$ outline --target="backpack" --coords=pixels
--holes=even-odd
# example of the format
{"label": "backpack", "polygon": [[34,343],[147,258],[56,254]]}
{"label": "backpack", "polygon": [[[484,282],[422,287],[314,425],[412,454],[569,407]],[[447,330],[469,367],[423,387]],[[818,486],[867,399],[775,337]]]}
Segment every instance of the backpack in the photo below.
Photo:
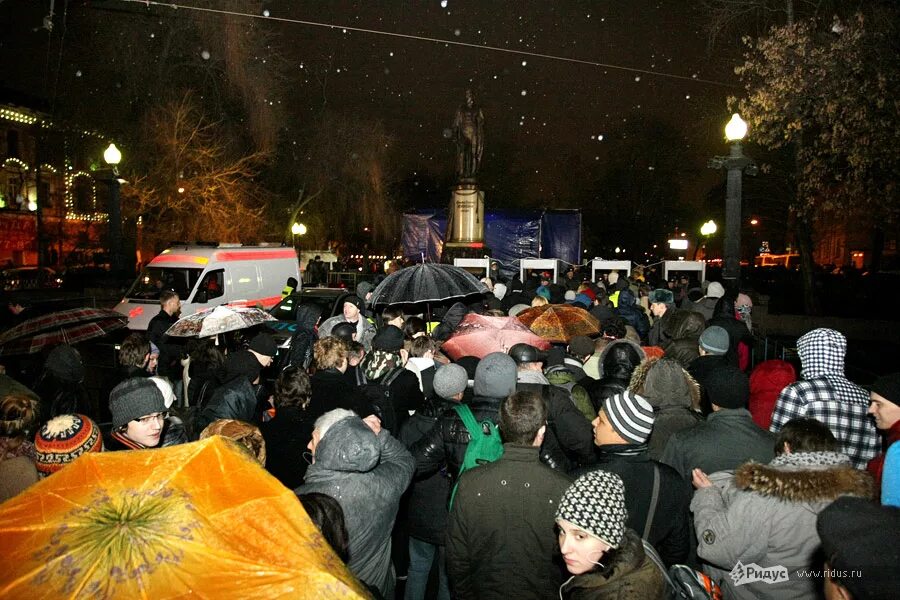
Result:
{"label": "backpack", "polygon": [[723,596],[720,586],[707,575],[686,565],[676,564],[667,569],[659,555],[650,543],[642,539],[645,554],[661,571],[665,580],[667,589],[666,597],[672,600],[722,600]]}
{"label": "backpack", "polygon": [[452,490],[448,508],[452,508],[461,475],[465,472],[481,465],[496,461],[503,455],[503,446],[498,426],[489,420],[478,423],[468,405],[458,404],[453,407],[465,426],[469,433],[470,437],[457,479]]}
{"label": "backpack", "polygon": [[381,421],[381,426],[395,436],[399,433],[398,429],[399,421],[391,394],[390,386],[404,370],[402,366],[390,371],[377,381],[360,386],[364,399],[374,408],[374,413]]}

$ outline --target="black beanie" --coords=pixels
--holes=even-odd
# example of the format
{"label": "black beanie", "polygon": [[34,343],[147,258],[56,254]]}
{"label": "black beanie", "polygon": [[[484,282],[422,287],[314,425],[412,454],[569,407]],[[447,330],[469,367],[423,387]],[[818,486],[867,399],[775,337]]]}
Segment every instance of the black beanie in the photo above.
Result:
{"label": "black beanie", "polygon": [[260,374],[262,367],[258,360],[248,350],[241,350],[226,355],[224,366],[228,381],[239,376],[245,376],[251,384]]}
{"label": "black beanie", "polygon": [[372,341],[372,345],[373,349],[391,352],[398,352],[403,348],[404,342],[404,336],[402,331],[397,327],[392,325],[388,325],[375,335]]}
{"label": "black beanie", "polygon": [[894,373],[876,379],[872,386],[871,391],[881,396],[893,404],[900,406],[900,373]]}
{"label": "black beanie", "polygon": [[712,370],[702,378],[699,383],[705,390],[711,403],[726,409],[736,409],[747,408],[750,395],[749,378],[738,367],[725,364]]}
{"label": "black beanie", "polygon": [[258,332],[252,339],[249,345],[249,349],[263,356],[274,357],[277,353],[277,345],[273,338],[270,334],[263,332]]}

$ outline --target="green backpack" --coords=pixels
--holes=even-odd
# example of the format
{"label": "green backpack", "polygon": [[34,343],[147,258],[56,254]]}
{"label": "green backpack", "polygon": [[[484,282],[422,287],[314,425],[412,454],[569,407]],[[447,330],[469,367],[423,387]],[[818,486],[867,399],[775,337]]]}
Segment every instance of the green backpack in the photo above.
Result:
{"label": "green backpack", "polygon": [[488,420],[478,423],[468,405],[462,404],[456,404],[454,409],[468,430],[470,437],[457,479],[452,491],[449,506],[452,510],[454,498],[459,484],[459,478],[465,472],[481,465],[496,461],[503,455],[503,446],[498,426]]}

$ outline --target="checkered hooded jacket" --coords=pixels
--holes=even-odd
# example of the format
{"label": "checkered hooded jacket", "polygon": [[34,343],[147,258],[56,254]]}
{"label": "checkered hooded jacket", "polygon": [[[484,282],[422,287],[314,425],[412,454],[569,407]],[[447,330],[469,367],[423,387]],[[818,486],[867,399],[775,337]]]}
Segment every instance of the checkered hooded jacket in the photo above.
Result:
{"label": "checkered hooded jacket", "polygon": [[867,413],[869,402],[869,392],[851,382],[844,376],[844,362],[846,351],[846,337],[833,329],[817,328],[799,338],[797,346],[802,368],[801,374],[802,380],[791,384],[784,388],[777,401],[770,426],[771,431],[778,432],[789,420],[800,417],[815,418],[829,427],[841,446],[841,451],[848,456],[855,468],[865,468],[867,462],[876,455],[879,449],[879,436],[873,420]]}

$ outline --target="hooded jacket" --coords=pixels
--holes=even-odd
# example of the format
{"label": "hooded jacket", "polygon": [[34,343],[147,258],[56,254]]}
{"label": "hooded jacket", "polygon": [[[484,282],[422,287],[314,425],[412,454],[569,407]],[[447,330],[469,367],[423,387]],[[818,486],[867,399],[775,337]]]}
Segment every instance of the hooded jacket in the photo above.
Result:
{"label": "hooded jacket", "polygon": [[696,381],[674,360],[665,358],[657,359],[652,358],[645,361],[634,370],[628,389],[643,396],[654,407],[655,417],[653,430],[648,440],[650,458],[657,461],[661,459],[666,444],[673,433],[692,427],[702,419],[698,410],[700,402],[700,389]]}
{"label": "hooded jacket", "polygon": [[591,389],[591,400],[596,413],[600,409],[604,400],[612,395],[625,391],[628,387],[632,375],[635,369],[646,357],[644,351],[638,344],[626,339],[611,341],[602,351],[599,358],[599,366],[600,378],[598,384]]}
{"label": "hooded jacket", "polygon": [[619,292],[617,308],[615,309],[615,313],[626,321],[627,324],[633,326],[642,340],[646,340],[650,327],[649,319],[641,307],[636,304],[635,294],[628,288],[626,287]]}
{"label": "hooded jacket", "polygon": [[841,445],[841,451],[848,456],[856,468],[864,468],[869,460],[877,454],[880,444],[879,436],[873,420],[867,413],[869,402],[869,392],[851,382],[844,376],[844,360],[846,352],[846,338],[834,329],[820,328],[811,331],[798,339],[797,348],[802,367],[801,374],[802,380],[785,387],[777,400],[770,427],[770,431],[777,432],[791,419],[804,416],[816,419],[828,426]]}
{"label": "hooded jacket", "polygon": [[774,359],[762,362],[755,367],[750,376],[750,398],[748,407],[755,422],[762,428],[769,429],[777,400],[782,391],[790,384],[794,383],[797,378],[794,366],[783,360]]}
{"label": "hooded jacket", "polygon": [[[798,571],[819,567],[816,553],[820,545],[815,523],[818,513],[839,496],[846,494],[871,498],[874,491],[870,475],[852,468],[846,456],[831,452],[781,454],[767,465],[748,463],[738,468],[733,477],[727,471],[712,476],[713,486],[696,490],[691,504],[699,543],[698,555],[712,565],[708,572],[722,587],[724,597],[747,600],[792,598],[813,600],[818,598],[815,579],[799,577]],[[751,582],[736,586],[728,574],[739,563],[746,566],[752,563],[762,568],[782,566],[787,569],[789,579],[780,583]]]}
{"label": "hooded jacket", "polygon": [[314,492],[326,494],[337,500],[343,510],[349,541],[349,568],[362,582],[376,587],[385,598],[392,598],[395,578],[391,558],[391,532],[397,514],[400,498],[411,481],[415,464],[408,451],[384,429],[377,435],[358,417],[348,417],[336,423],[328,429],[316,448],[314,462],[307,469],[304,484],[295,490],[298,495]]}
{"label": "hooded jacket", "polygon": [[[367,352],[371,351],[372,347],[372,341],[377,333],[375,327],[361,310],[356,324],[357,330],[357,335],[356,340],[363,345]],[[320,324],[318,333],[319,337],[329,337],[333,328],[339,323],[348,322],[341,313],[327,319]]]}
{"label": "hooded jacket", "polygon": [[321,315],[321,309],[316,304],[303,304],[297,309],[296,318],[296,328],[291,338],[289,348],[280,370],[294,365],[305,369],[309,367],[313,359],[313,347],[318,338],[316,327]]}
{"label": "hooded jacket", "polygon": [[559,596],[561,600],[662,600],[667,597],[665,580],[659,568],[645,553],[640,536],[628,528],[623,543],[611,556],[611,560],[601,560],[604,564],[604,568],[579,575],[570,577],[560,588]]}

